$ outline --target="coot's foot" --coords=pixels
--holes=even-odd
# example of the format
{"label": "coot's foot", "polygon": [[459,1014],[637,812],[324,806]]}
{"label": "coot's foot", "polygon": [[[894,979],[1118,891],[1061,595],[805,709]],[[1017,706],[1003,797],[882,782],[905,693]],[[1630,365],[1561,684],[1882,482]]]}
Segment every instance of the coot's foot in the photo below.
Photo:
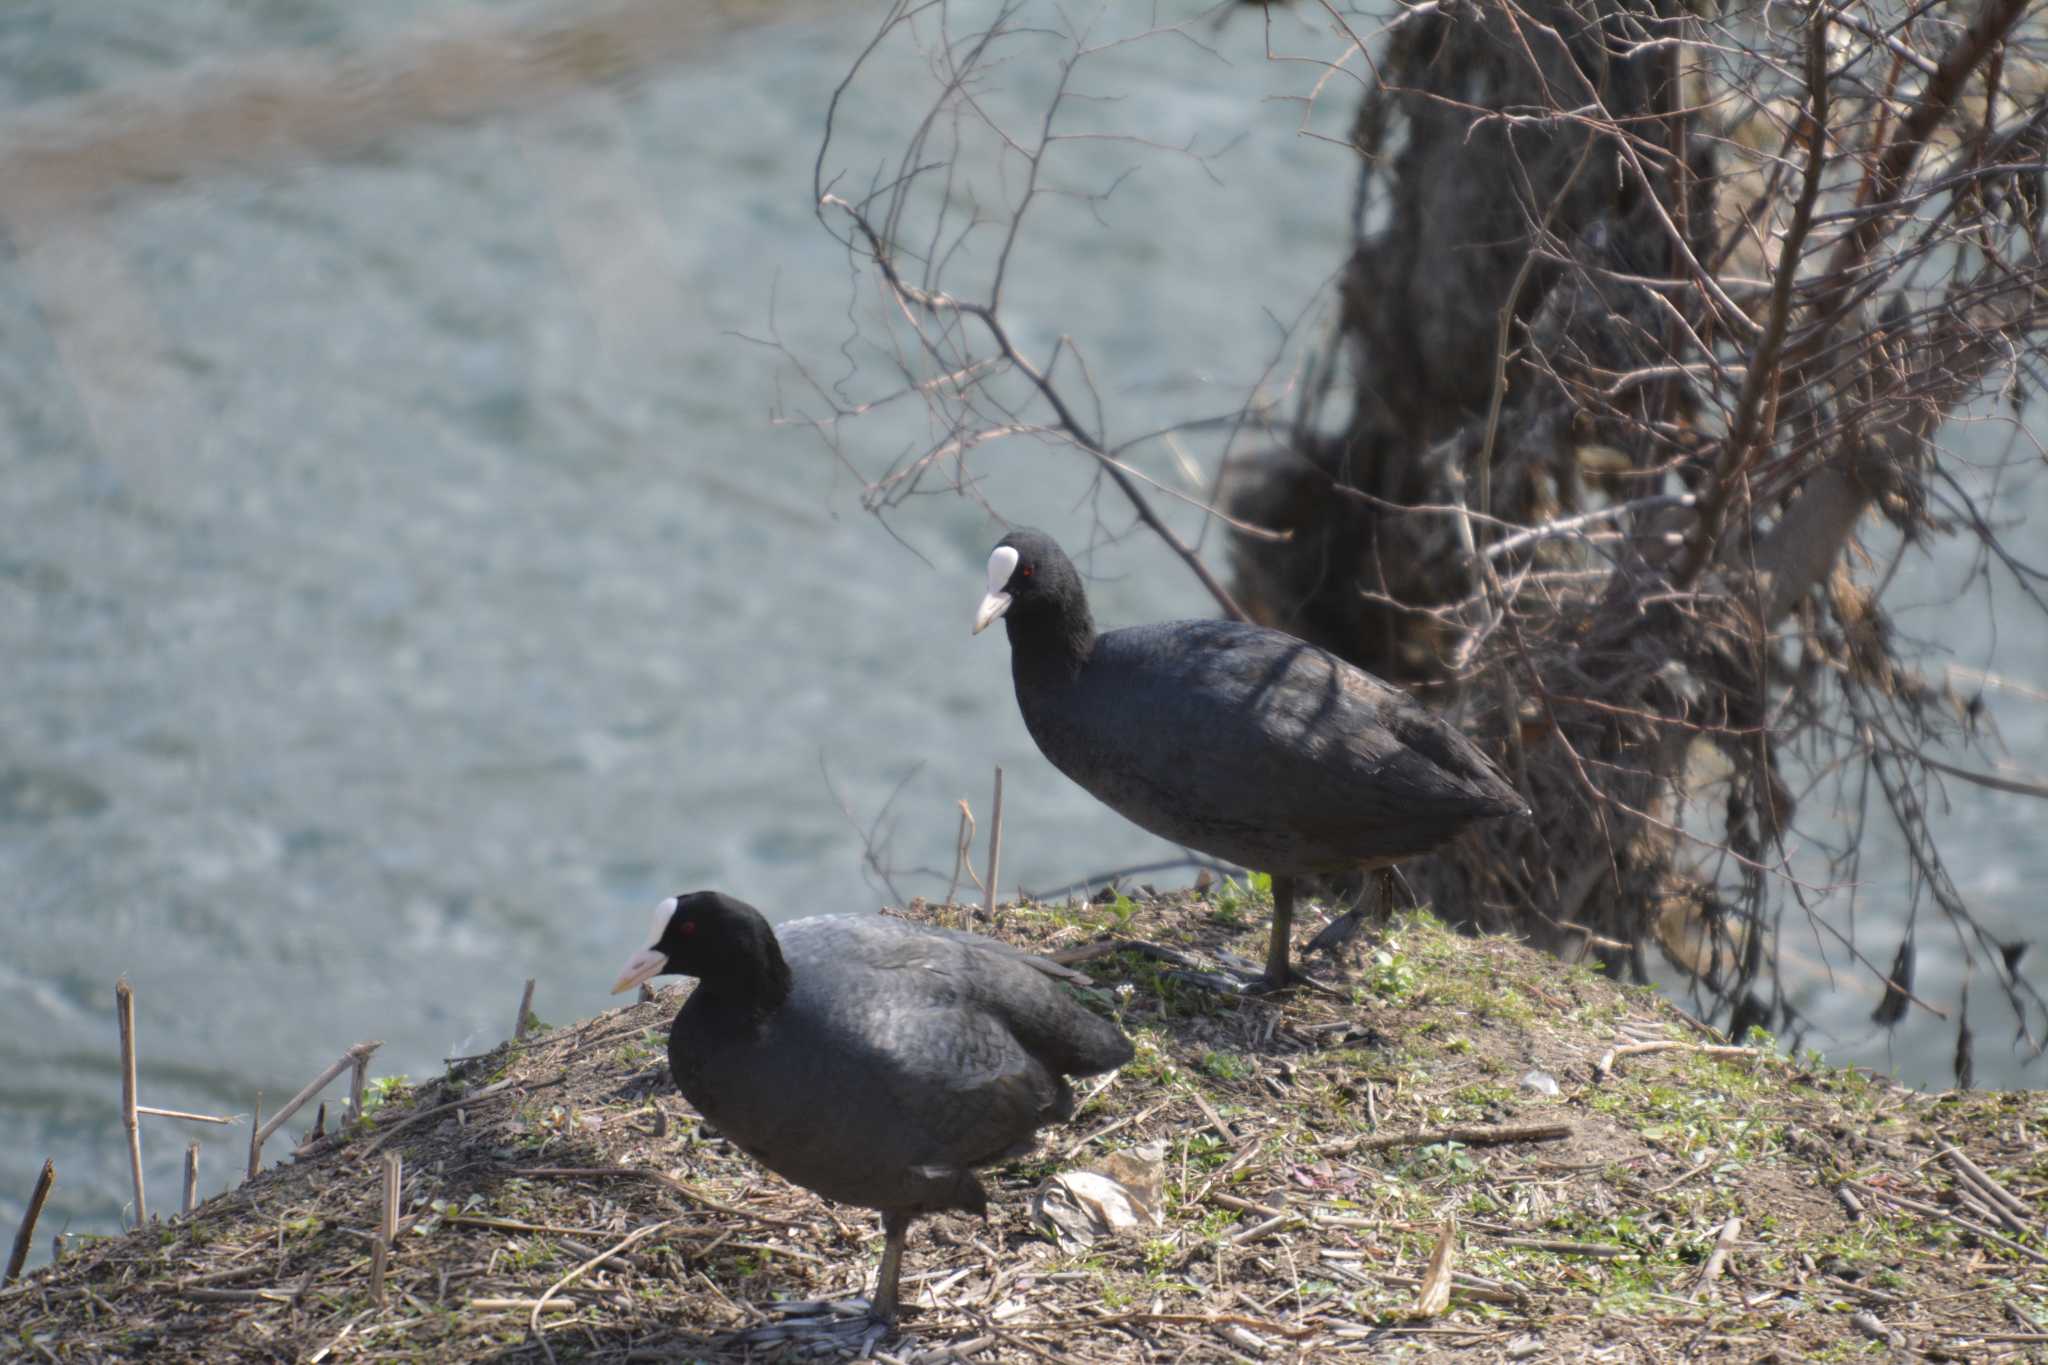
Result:
{"label": "coot's foot", "polygon": [[1304,956],[1325,951],[1335,957],[1339,951],[1355,937],[1364,925],[1363,908],[1355,907],[1330,922],[1313,938],[1304,951]]}
{"label": "coot's foot", "polygon": [[895,1322],[876,1313],[867,1299],[791,1301],[769,1305],[778,1319],[735,1334],[725,1342],[726,1346],[763,1350],[773,1347],[786,1347],[799,1357],[869,1358],[880,1343],[896,1334]]}
{"label": "coot's foot", "polygon": [[1276,976],[1270,972],[1262,975],[1246,983],[1243,987],[1243,993],[1250,995],[1269,995],[1302,984],[1305,979],[1299,974],[1290,970]]}

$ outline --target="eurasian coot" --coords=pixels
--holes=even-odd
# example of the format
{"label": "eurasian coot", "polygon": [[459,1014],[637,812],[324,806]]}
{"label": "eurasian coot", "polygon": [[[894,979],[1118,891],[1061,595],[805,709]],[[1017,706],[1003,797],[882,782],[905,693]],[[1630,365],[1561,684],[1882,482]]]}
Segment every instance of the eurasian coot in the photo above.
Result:
{"label": "eurasian coot", "polygon": [[804,918],[773,929],[755,908],[718,892],[694,892],[666,900],[656,908],[649,946],[630,958],[613,988],[618,993],[664,973],[691,975],[701,982],[674,1018],[669,1043],[671,1069],[682,1094],[720,1133],[772,1171],[827,1198],[880,1210],[887,1236],[871,1317],[893,1323],[904,1237],[913,1216],[944,1210],[986,1212],[986,1194],[973,1169],[1028,1151],[1041,1124],[1071,1116],[1075,1099],[1065,1077],[1104,1073],[1130,1060],[1133,1046],[1115,1026],[1087,1010],[1061,983],[1087,980],[1072,970],[972,933],[922,927],[876,914]]}
{"label": "eurasian coot", "polygon": [[988,590],[973,621],[976,634],[1000,617],[1009,631],[1016,698],[1031,736],[1052,764],[1122,816],[1167,840],[1272,875],[1275,912],[1263,985],[1275,989],[1288,979],[1291,922],[1299,877],[1382,867],[1435,848],[1478,820],[1528,811],[1520,795],[1459,730],[1386,683],[1327,652],[1279,631],[1230,621],[1190,620],[1124,628],[1097,635],[1079,574],[1061,548],[1042,532],[1021,528],[997,543],[988,563]]}

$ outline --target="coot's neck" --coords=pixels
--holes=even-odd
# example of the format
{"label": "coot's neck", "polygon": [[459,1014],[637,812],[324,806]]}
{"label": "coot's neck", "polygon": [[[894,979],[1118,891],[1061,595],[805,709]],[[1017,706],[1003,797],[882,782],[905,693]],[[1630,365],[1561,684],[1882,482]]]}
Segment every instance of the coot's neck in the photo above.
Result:
{"label": "coot's neck", "polygon": [[1036,678],[1072,681],[1086,664],[1097,639],[1092,615],[1084,596],[1075,593],[1071,598],[1027,612],[1012,612],[1005,616],[1015,671]]}
{"label": "coot's neck", "polygon": [[699,1010],[735,1024],[757,1022],[777,1010],[791,994],[793,977],[771,932],[723,961],[700,981],[691,1001]]}

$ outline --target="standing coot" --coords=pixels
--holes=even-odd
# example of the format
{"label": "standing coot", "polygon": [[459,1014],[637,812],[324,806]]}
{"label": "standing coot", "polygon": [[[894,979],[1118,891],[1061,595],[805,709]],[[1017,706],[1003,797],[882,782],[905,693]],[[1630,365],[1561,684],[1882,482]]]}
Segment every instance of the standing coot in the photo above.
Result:
{"label": "standing coot", "polygon": [[1010,636],[1015,693],[1030,734],[1053,765],[1127,819],[1170,841],[1272,875],[1275,911],[1263,985],[1275,989],[1288,981],[1291,920],[1299,876],[1384,867],[1435,848],[1478,820],[1528,811],[1519,794],[1463,734],[1397,689],[1313,645],[1275,630],[1230,621],[1190,620],[1124,628],[1097,635],[1079,575],[1061,547],[1040,531],[1019,529],[998,542],[988,562],[988,590],[973,621],[976,634],[1002,616]]}
{"label": "standing coot", "polygon": [[986,1212],[986,1194],[972,1170],[1029,1150],[1040,1125],[1072,1116],[1074,1097],[1065,1077],[1106,1073],[1130,1060],[1133,1046],[1115,1026],[1087,1010],[1060,982],[1087,980],[1071,970],[978,935],[919,926],[876,915],[825,916],[786,922],[777,933],[753,907],[718,892],[694,892],[666,900],[656,910],[648,947],[631,957],[614,986],[614,994],[668,972],[694,976],[701,982],[675,1017],[668,1042],[672,1072],[683,1095],[721,1134],[780,1176],[830,1199],[876,1209],[884,1215],[885,1245],[871,1316],[878,1324],[893,1323],[905,1233],[914,1215],[947,1210]]}

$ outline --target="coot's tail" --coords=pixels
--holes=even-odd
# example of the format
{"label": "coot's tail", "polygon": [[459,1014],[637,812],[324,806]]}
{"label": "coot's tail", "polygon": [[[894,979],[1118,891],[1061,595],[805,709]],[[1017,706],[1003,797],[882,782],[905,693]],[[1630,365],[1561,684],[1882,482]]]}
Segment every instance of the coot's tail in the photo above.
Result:
{"label": "coot's tail", "polygon": [[1422,785],[1438,788],[1426,794],[1446,807],[1441,814],[1469,821],[1532,813],[1525,799],[1501,771],[1457,726],[1417,704],[1389,717],[1390,727],[1404,746],[1434,767],[1433,781]]}
{"label": "coot's tail", "polygon": [[1086,1010],[1077,1003],[1066,1041],[1071,1045],[1067,1060],[1073,1064],[1061,1068],[1069,1075],[1088,1076],[1110,1071],[1129,1062],[1134,1055],[1133,1045],[1127,1036],[1112,1023]]}

